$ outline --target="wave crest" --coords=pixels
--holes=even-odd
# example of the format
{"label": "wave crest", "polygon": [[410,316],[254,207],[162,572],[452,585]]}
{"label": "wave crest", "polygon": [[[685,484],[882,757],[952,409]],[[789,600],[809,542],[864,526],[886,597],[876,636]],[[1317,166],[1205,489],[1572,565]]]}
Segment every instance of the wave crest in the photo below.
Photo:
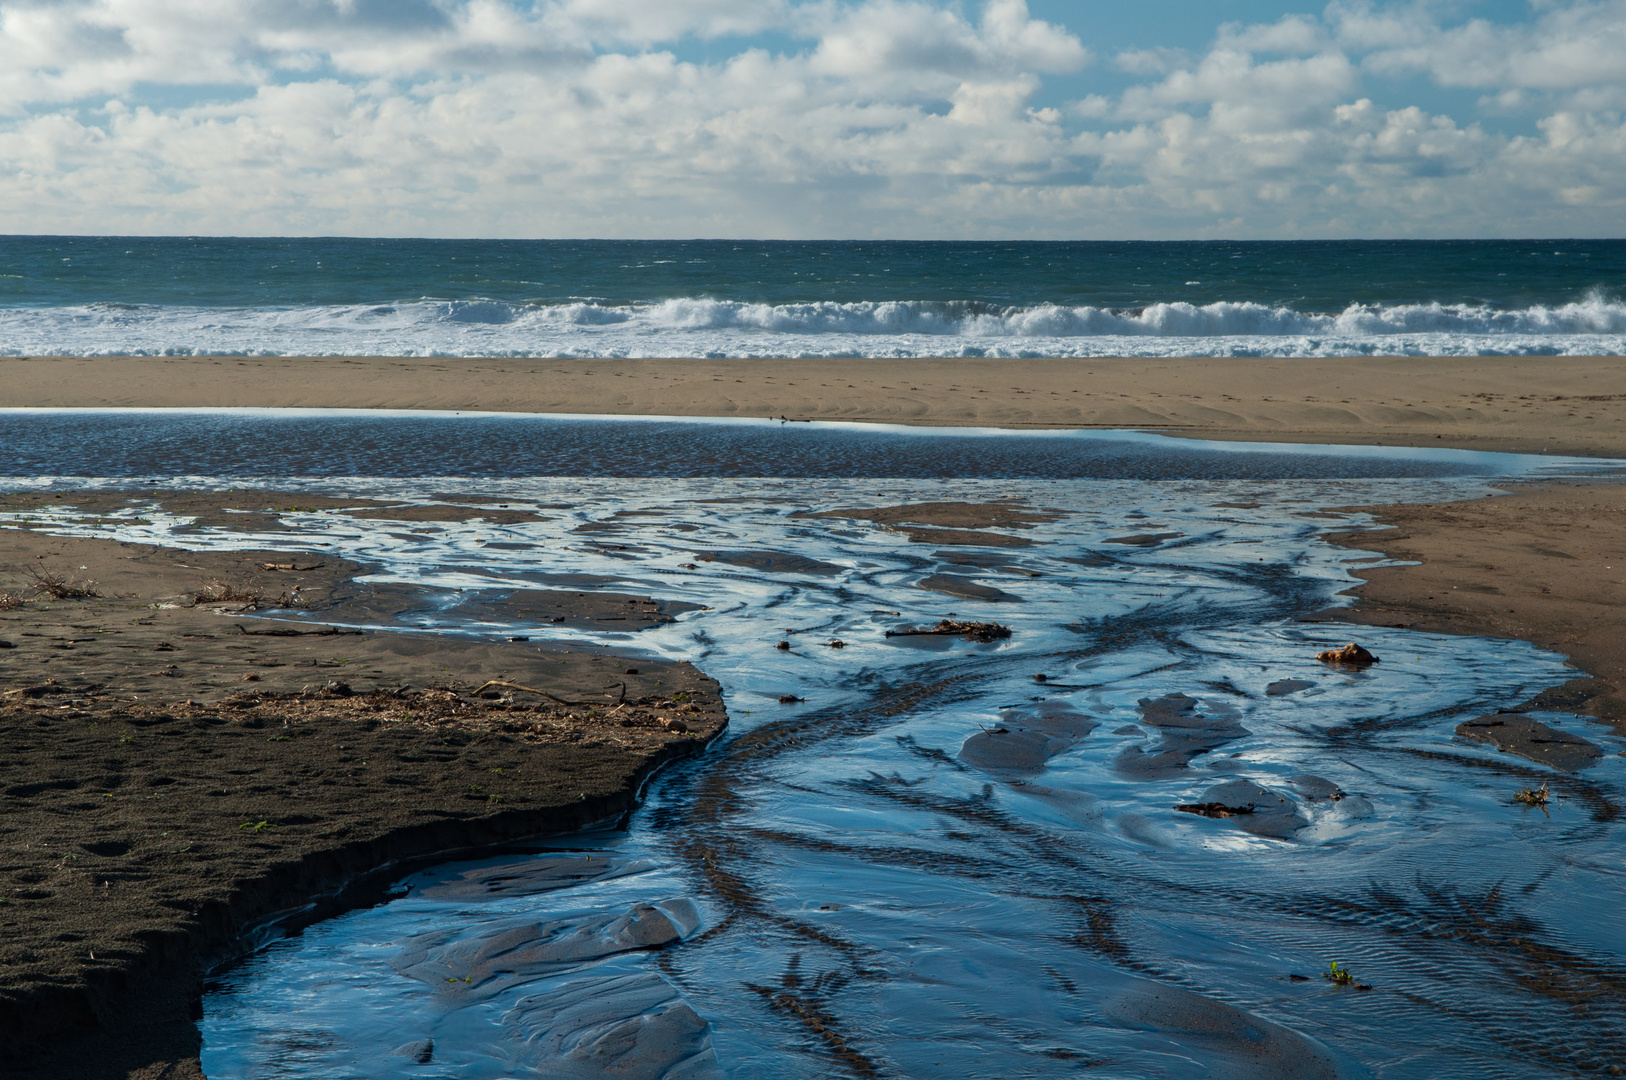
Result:
{"label": "wave crest", "polygon": [[897,356],[1282,355],[1545,353],[1626,353],[1626,303],[1593,293],[1569,304],[1506,310],[1484,305],[1425,303],[1390,305],[1350,304],[1338,313],[1311,313],[1255,302],[1157,303],[1136,309],[1056,305],[1005,307],[966,301],[815,302],[772,304],[690,297],[624,304],[587,299],[565,303],[516,303],[481,299],[279,308],[184,308],[101,304],[51,308],[0,308],[0,354],[176,354],[199,353],[598,356]]}

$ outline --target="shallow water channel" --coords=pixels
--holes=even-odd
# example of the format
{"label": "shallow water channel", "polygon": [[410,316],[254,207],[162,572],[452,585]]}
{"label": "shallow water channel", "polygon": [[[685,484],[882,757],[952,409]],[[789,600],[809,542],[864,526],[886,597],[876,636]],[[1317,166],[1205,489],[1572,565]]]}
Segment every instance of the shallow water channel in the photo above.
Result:
{"label": "shallow water channel", "polygon": [[[691,660],[722,684],[732,725],[706,755],[660,775],[627,827],[412,876],[388,903],[317,924],[217,976],[204,1002],[204,1068],[211,1078],[800,1077],[1522,1077],[1590,1075],[1626,1060],[1626,925],[1617,917],[1626,868],[1616,815],[1626,800],[1626,744],[1598,726],[1554,713],[1539,718],[1602,744],[1604,762],[1574,777],[1455,738],[1454,726],[1569,678],[1561,657],[1526,644],[1363,627],[1355,636],[1383,660],[1370,670],[1331,669],[1313,655],[1350,639],[1351,628],[1294,621],[1352,584],[1347,569],[1372,557],[1324,544],[1320,531],[1362,518],[1330,507],[1472,496],[1491,478],[1545,466],[1497,456],[1362,456],[1339,478],[1305,455],[1268,451],[1276,476],[1225,477],[1226,448],[1158,446],[1173,466],[1153,478],[733,478],[258,476],[203,469],[186,486],[244,484],[416,501],[476,497],[541,508],[546,520],[516,525],[387,521],[289,511],[274,531],[189,530],[173,517],[71,528],[171,544],[331,551],[376,567],[374,579],[425,587],[420,629],[543,639]],[[705,606],[638,634],[567,632],[500,615],[502,593],[585,572],[626,590]],[[1054,521],[997,530],[1014,544],[940,545],[863,521],[795,515],[837,508],[1006,498],[1059,512]],[[950,615],[1009,625],[1009,640],[884,636]],[[1214,801],[1258,805],[1255,814],[1212,820],[1173,807]],[[1547,779],[1558,797],[1546,812],[1514,803],[1513,792]],[[1371,989],[1335,986],[1321,975],[1335,960]]]}

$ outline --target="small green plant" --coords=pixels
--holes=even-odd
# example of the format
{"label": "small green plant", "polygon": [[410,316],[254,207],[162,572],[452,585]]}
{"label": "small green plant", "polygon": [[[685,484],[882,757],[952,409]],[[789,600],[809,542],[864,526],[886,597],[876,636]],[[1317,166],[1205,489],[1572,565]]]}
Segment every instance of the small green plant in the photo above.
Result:
{"label": "small green plant", "polygon": [[1330,961],[1328,971],[1322,974],[1326,980],[1340,986],[1348,986],[1355,984],[1355,979],[1352,973],[1346,968],[1340,968],[1340,961]]}
{"label": "small green plant", "polygon": [[256,834],[267,829],[276,829],[276,825],[266,820],[261,820],[257,822],[244,822],[239,827],[240,831],[246,829]]}

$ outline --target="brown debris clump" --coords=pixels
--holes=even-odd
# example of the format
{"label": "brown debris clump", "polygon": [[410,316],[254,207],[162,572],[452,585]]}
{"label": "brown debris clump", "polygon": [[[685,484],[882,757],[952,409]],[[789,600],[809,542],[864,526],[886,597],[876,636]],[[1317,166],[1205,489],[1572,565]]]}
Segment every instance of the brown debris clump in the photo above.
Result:
{"label": "brown debris clump", "polygon": [[970,640],[986,643],[1011,637],[1010,627],[995,623],[983,623],[946,619],[942,619],[935,627],[910,627],[886,631],[886,637],[909,636],[960,636]]}
{"label": "brown debris clump", "polygon": [[1365,667],[1378,663],[1380,659],[1358,644],[1350,643],[1338,649],[1324,651],[1317,654],[1316,659],[1324,663],[1344,666]]}
{"label": "brown debris clump", "polygon": [[1250,804],[1243,806],[1228,806],[1218,802],[1176,805],[1174,809],[1179,812],[1194,814],[1211,818],[1223,819],[1235,816],[1250,815],[1254,813],[1254,806]]}

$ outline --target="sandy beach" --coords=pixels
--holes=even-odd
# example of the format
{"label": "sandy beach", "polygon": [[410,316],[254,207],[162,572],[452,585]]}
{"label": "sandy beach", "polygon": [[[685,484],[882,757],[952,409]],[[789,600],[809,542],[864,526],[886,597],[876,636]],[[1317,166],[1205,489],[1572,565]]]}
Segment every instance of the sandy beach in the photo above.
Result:
{"label": "sandy beach", "polygon": [[[265,620],[307,612],[330,622],[387,618],[414,603],[411,591],[356,583],[357,565],[260,552],[196,553],[0,530],[0,692],[7,817],[0,838],[10,890],[0,902],[0,922],[31,927],[1,951],[0,1031],[33,1047],[0,1066],[4,1075],[196,1077],[198,971],[229,956],[246,929],[307,899],[376,887],[375,872],[614,818],[630,810],[640,781],[667,759],[700,750],[725,724],[716,684],[689,665],[640,663],[526,642],[455,645],[387,633],[328,635]],[[274,406],[766,417],[942,425],[1132,428],[1214,439],[1389,444],[1626,457],[1626,395],[1616,358],[1271,360],[613,361],[190,357],[0,359],[0,407]],[[1331,540],[1421,564],[1364,571],[1358,606],[1320,617],[1419,630],[1520,638],[1571,656],[1581,676],[1522,707],[1582,712],[1620,725],[1626,716],[1626,665],[1618,613],[1626,600],[1625,485],[1521,485],[1510,497],[1430,506],[1366,507],[1394,531],[1338,533]],[[655,626],[681,609],[653,597],[563,587],[526,590],[504,602],[553,619]],[[426,510],[260,493],[171,496],[167,508],[219,524],[290,503],[409,523]],[[944,503],[939,514],[840,513],[897,526],[914,540],[953,547],[958,531],[1008,523]],[[495,505],[434,508],[445,520],[529,513]],[[72,495],[72,504],[101,513],[123,504],[118,494]],[[8,509],[37,509],[64,496],[6,496]]]}
{"label": "sandy beach", "polygon": [[406,409],[738,417],[1017,428],[1132,428],[1210,439],[1443,446],[1467,449],[1597,456],[1626,456],[1626,378],[1620,357],[1019,359],[620,360],[202,356],[200,357],[0,358],[0,407],[249,407]]}

